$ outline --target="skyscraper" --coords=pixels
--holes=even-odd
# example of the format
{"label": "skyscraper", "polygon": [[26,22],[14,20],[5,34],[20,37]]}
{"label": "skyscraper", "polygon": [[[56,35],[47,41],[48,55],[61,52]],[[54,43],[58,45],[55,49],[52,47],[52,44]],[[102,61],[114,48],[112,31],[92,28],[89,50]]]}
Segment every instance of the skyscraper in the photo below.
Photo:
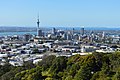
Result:
{"label": "skyscraper", "polygon": [[81,28],[81,32],[80,30],[81,35],[84,35],[84,28]]}
{"label": "skyscraper", "polygon": [[72,30],[72,36],[74,33],[74,27]]}
{"label": "skyscraper", "polygon": [[52,30],[52,34],[56,35],[56,29],[54,27]]}
{"label": "skyscraper", "polygon": [[102,39],[105,39],[105,32],[103,31],[102,35]]}
{"label": "skyscraper", "polygon": [[32,35],[30,34],[25,34],[24,36],[24,40],[27,41],[29,41],[32,37]]}

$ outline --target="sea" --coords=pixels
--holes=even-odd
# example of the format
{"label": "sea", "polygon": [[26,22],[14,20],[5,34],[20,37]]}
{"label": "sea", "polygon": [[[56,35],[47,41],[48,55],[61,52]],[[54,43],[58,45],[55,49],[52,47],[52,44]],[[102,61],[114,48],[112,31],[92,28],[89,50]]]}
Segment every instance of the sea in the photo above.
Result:
{"label": "sea", "polygon": [[[37,35],[37,31],[30,31],[26,32],[28,31],[22,31],[24,32],[20,31],[16,32],[18,31],[13,32],[15,31],[9,32],[10,31],[2,31],[4,32],[0,31],[0,37],[3,36],[10,36],[17,35],[21,36],[25,34],[28,34]],[[120,33],[119,32],[120,32],[120,27],[116,28],[105,28],[101,27],[103,28],[95,27],[85,27],[85,30],[94,31],[96,30],[105,31],[103,30],[107,31],[105,30],[109,31],[109,30],[113,32],[111,33],[118,31],[119,31],[116,33],[120,35]],[[72,27],[68,27],[70,28],[66,27],[57,27],[57,29],[64,30],[71,30],[74,28]],[[45,30],[43,30],[45,33],[52,29],[52,27],[49,28]],[[74,30],[79,30],[82,28],[78,27],[75,27]],[[13,28],[15,27],[11,28],[11,29],[15,29]],[[16,28],[16,29],[20,29],[19,28]],[[22,29],[24,28],[20,28],[21,29]],[[1,27],[0,29],[2,29]],[[6,28],[4,29],[6,30]],[[9,28],[9,27],[8,26],[8,28]]]}

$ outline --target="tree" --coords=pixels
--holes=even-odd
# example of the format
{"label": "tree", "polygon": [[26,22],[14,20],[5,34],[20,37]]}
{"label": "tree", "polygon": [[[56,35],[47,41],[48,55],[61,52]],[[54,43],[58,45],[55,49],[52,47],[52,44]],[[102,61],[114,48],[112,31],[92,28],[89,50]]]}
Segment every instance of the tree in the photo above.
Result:
{"label": "tree", "polygon": [[81,69],[80,68],[78,72],[75,76],[75,80],[90,80],[93,74],[92,73],[91,67],[88,66],[90,65],[85,64],[87,65],[82,66]]}
{"label": "tree", "polygon": [[22,67],[26,70],[27,69],[35,68],[35,66],[32,61],[25,61]]}
{"label": "tree", "polygon": [[42,59],[43,60],[37,63],[39,64],[37,65],[42,66],[43,71],[51,67],[55,58],[57,57],[53,55],[49,55],[51,56],[46,56]]}
{"label": "tree", "polygon": [[1,76],[7,72],[8,72],[13,68],[15,68],[13,66],[8,63],[6,63],[6,64],[0,67],[0,76]]}
{"label": "tree", "polygon": [[16,74],[13,80],[42,80],[42,76],[41,71],[42,73],[41,67],[35,67],[37,68],[33,68],[29,70],[26,70]]}
{"label": "tree", "polygon": [[57,78],[61,78],[57,75],[58,73],[58,72],[62,71],[66,68],[67,64],[66,64],[67,62],[67,58],[62,56],[60,57],[56,57],[58,58],[54,59],[53,63],[49,70],[49,73],[53,74],[52,75],[52,77]]}
{"label": "tree", "polygon": [[112,80],[120,80],[120,67],[116,72],[117,73],[113,76]]}

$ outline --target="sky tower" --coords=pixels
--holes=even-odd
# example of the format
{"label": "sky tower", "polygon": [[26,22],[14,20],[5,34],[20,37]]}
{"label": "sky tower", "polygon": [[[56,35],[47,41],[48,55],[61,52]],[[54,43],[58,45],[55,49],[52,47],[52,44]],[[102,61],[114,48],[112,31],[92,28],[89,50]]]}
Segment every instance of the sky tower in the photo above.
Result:
{"label": "sky tower", "polygon": [[39,28],[39,23],[40,25],[39,16],[38,14],[37,24],[38,30]]}
{"label": "sky tower", "polygon": [[40,30],[39,23],[40,25],[39,16],[38,14],[37,25],[37,36],[41,37],[42,35],[42,30]]}

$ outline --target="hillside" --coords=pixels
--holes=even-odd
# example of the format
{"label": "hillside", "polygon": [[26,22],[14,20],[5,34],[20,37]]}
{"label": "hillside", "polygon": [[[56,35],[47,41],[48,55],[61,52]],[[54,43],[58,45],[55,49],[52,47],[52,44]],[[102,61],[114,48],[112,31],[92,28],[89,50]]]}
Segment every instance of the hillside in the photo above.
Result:
{"label": "hillside", "polygon": [[78,55],[72,56],[70,58],[64,57],[56,57],[52,55],[53,56],[44,57],[44,59],[36,65],[35,65],[30,62],[25,62],[24,66],[20,67],[14,67],[8,64],[4,65],[5,66],[0,66],[0,80],[120,80],[120,52],[115,52],[117,53],[110,54],[94,53],[91,55],[86,56],[82,56]]}

